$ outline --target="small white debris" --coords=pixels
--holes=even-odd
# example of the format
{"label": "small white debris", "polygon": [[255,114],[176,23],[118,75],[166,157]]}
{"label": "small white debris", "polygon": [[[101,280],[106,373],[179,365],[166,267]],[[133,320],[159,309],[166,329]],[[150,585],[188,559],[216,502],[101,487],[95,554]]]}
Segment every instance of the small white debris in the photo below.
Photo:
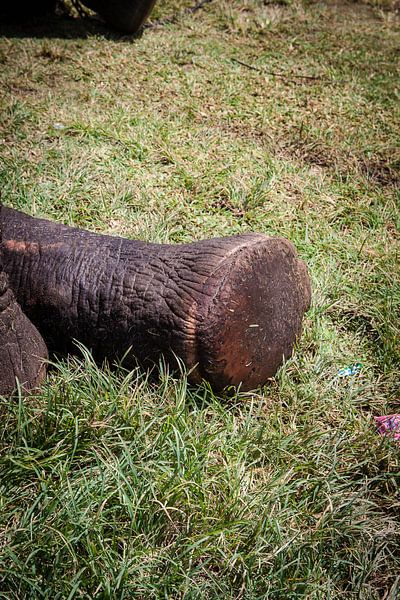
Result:
{"label": "small white debris", "polygon": [[259,326],[259,324],[251,324],[250,323],[249,328],[258,328]]}
{"label": "small white debris", "polygon": [[57,122],[53,124],[54,129],[61,130],[65,128],[65,125],[59,122]]}

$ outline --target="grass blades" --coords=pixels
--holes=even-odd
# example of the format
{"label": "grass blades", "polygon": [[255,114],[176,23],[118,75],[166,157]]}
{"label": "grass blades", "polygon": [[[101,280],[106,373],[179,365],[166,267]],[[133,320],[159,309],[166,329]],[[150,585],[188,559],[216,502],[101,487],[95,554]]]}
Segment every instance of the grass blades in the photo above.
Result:
{"label": "grass blades", "polygon": [[51,598],[77,597],[132,598],[218,598],[374,597],[373,591],[394,587],[398,565],[398,471],[395,463],[399,452],[385,440],[380,440],[351,400],[357,391],[331,381],[332,395],[341,400],[341,410],[321,413],[321,408],[285,391],[293,364],[282,369],[281,380],[264,394],[216,398],[207,387],[188,388],[185,376],[175,380],[165,372],[157,383],[151,383],[142,372],[99,370],[87,353],[84,362],[74,359],[58,365],[39,400],[3,402],[2,413],[6,421],[1,441],[4,451],[1,463],[3,544],[0,566],[3,587],[16,597]]}

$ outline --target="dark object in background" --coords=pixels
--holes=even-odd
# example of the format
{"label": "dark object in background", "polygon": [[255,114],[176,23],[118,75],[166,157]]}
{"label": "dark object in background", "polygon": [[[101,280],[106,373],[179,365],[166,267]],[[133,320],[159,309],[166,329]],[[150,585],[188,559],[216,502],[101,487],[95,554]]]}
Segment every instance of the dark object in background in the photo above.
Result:
{"label": "dark object in background", "polygon": [[[149,15],[154,5],[156,0],[72,0],[72,4],[81,9],[83,5],[91,9],[103,18],[109,26],[119,31],[132,34],[138,31]],[[8,21],[23,22],[35,17],[42,17],[55,11],[58,0],[8,0],[10,1],[0,0],[0,22]]]}
{"label": "dark object in background", "polygon": [[253,233],[178,245],[155,244],[98,234],[32,217],[3,206],[1,222],[3,230],[3,265],[18,302],[43,336],[50,350],[65,353],[74,350],[74,338],[86,345],[98,361],[124,359],[124,366],[133,367],[137,362],[152,367],[163,355],[168,363],[176,367],[176,357],[183,361],[193,384],[206,379],[217,392],[230,385],[241,385],[244,391],[256,388],[266,382],[292,353],[294,344],[301,332],[302,318],[310,303],[310,283],[305,264],[298,258],[295,248],[288,240]]}
{"label": "dark object in background", "polygon": [[35,17],[43,16],[54,11],[56,6],[56,0],[0,0],[0,21],[23,21]]}

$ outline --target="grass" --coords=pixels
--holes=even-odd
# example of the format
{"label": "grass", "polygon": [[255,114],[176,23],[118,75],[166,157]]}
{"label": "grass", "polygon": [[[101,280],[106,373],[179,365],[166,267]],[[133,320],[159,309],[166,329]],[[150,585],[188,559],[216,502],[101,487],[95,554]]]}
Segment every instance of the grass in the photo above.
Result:
{"label": "grass", "polygon": [[[81,357],[57,362],[38,396],[1,401],[0,482],[0,599],[89,599],[328,599],[397,600],[400,596],[399,447],[376,434],[372,415],[400,412],[399,273],[399,101],[398,78],[399,20],[395,2],[341,3],[288,1],[276,4],[257,0],[215,1],[191,16],[182,11],[190,2],[158,1],[152,21],[179,13],[177,22],[148,30],[135,40],[112,35],[99,25],[64,20],[30,25],[25,33],[16,27],[5,27],[0,41],[1,83],[0,183],[3,202],[27,212],[98,231],[161,242],[181,242],[254,230],[290,238],[308,265],[313,284],[313,303],[295,354],[268,385],[254,393],[217,396],[206,385],[189,387],[184,374],[172,377],[164,366],[159,383],[149,382],[146,372],[99,369],[84,349]],[[338,369],[357,363],[363,364],[358,376],[339,378]]]}

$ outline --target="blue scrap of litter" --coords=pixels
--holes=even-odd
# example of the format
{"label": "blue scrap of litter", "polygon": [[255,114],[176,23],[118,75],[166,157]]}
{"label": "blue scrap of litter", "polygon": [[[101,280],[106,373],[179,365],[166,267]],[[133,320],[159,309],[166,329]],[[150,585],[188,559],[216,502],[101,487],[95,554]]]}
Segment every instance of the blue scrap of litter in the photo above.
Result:
{"label": "blue scrap of litter", "polygon": [[341,377],[347,377],[357,375],[361,370],[362,365],[358,362],[357,364],[343,368],[338,371],[338,376]]}

